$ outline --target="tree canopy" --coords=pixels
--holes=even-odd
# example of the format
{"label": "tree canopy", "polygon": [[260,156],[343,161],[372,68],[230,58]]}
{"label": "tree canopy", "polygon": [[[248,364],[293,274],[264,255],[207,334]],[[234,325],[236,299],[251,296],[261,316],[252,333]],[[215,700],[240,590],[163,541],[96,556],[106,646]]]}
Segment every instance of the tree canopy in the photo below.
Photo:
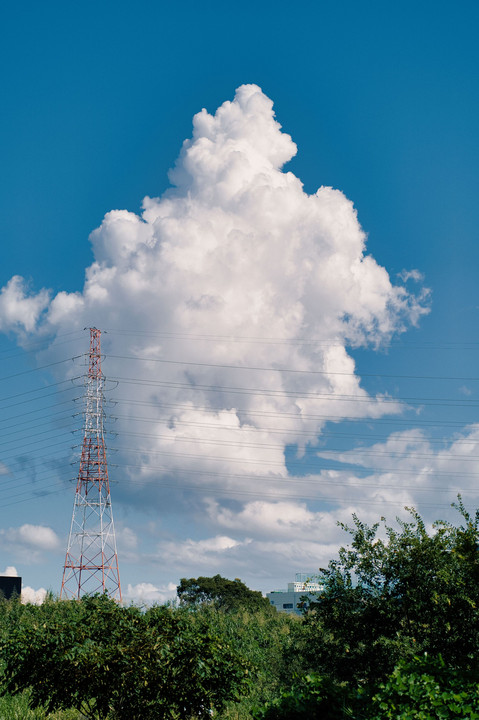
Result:
{"label": "tree canopy", "polygon": [[218,609],[229,611],[236,611],[241,609],[250,610],[271,608],[269,601],[262,596],[261,592],[249,589],[240,579],[230,580],[218,574],[212,577],[182,578],[177,588],[177,594],[182,604],[196,605],[205,604],[212,604]]}
{"label": "tree canopy", "polygon": [[24,710],[28,701],[35,710],[35,720],[45,719],[42,707],[60,720],[79,720],[80,716],[100,720],[204,720],[211,717],[226,720],[304,720],[319,717],[334,720],[447,720],[479,717],[479,512],[468,514],[460,498],[456,505],[460,519],[458,526],[439,521],[429,528],[413,509],[409,518],[392,527],[383,519],[370,527],[354,515],[351,527],[343,526],[351,540],[320,574],[321,591],[302,618],[276,612],[260,594],[250,590],[240,581],[217,577],[183,579],[178,587],[179,606],[122,607],[104,596],[86,597],[79,601],[57,601],[50,598],[40,607],[0,599],[0,685],[5,701],[24,700],[23,708],[4,717],[27,717]]}
{"label": "tree canopy", "polygon": [[[468,513],[460,500],[455,506],[463,519],[458,527],[442,521],[435,522],[430,535],[421,517],[410,509],[411,521],[398,521],[399,529],[391,528],[384,520],[370,527],[363,523],[355,515],[353,527],[342,526],[352,537],[351,545],[340,550],[338,559],[330,562],[328,568],[321,571],[320,582],[323,587],[307,618],[316,662],[332,671],[340,681],[355,678],[360,681],[385,677],[399,660],[426,652],[443,657],[446,662],[464,670],[478,670],[479,623],[479,511],[473,516]],[[377,536],[381,527],[382,537]]]}
{"label": "tree canopy", "polygon": [[144,612],[134,607],[125,608],[103,595],[69,601],[51,601],[39,606],[16,604],[0,643],[3,662],[2,693],[15,694],[29,688],[31,707],[45,707],[49,712],[59,709],[76,708],[89,718],[123,720],[158,720],[178,718],[209,718],[213,708],[220,709],[227,700],[234,699],[247,682],[250,664],[218,634],[211,617],[195,615],[184,609],[165,606],[154,607]]}

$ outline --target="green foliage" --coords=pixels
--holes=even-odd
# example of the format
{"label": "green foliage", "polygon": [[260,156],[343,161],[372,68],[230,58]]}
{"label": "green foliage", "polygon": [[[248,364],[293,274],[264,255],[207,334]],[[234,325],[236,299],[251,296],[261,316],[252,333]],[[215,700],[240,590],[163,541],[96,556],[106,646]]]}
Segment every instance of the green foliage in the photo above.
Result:
{"label": "green foliage", "polygon": [[50,598],[40,607],[0,599],[0,635],[1,679],[0,718],[30,720],[59,720],[86,718],[101,720],[205,720],[210,717],[219,720],[346,720],[420,720],[479,717],[479,513],[470,517],[459,499],[460,527],[438,521],[430,534],[419,516],[411,510],[411,520],[391,529],[384,521],[369,528],[355,516],[350,543],[322,573],[323,591],[304,618],[277,613],[261,595],[250,590],[239,580],[232,581],[219,577],[182,580],[178,590],[180,607],[124,608],[104,596],[59,602]]}
{"label": "green foliage", "polygon": [[[32,709],[29,704],[29,692],[26,691],[13,697],[9,696],[0,698],[0,716],[1,720],[47,720],[46,712],[41,708]],[[52,714],[48,714],[48,720],[84,720],[84,715],[74,710],[67,710],[63,711],[58,711]]]}
{"label": "green foliage", "polygon": [[264,707],[253,712],[253,720],[311,720],[315,718],[321,718],[321,720],[339,720],[352,717],[351,700],[347,687],[334,682],[330,677],[314,674],[309,674],[294,683],[290,690],[283,691],[279,697],[270,702],[266,703]]}
{"label": "green foliage", "polygon": [[[153,608],[147,612],[146,619],[150,632],[161,637],[160,651],[154,658],[156,677],[153,693],[148,696],[153,718],[169,718],[210,717],[212,708],[221,709],[228,700],[239,699],[246,690],[249,678],[250,664],[219,632],[214,617],[193,612],[187,609],[161,606]],[[130,718],[135,717],[130,713],[123,716]]]}
{"label": "green foliage", "polygon": [[4,661],[3,694],[15,694],[30,688],[30,707],[44,707],[49,711],[74,707],[90,718],[120,720],[148,720],[168,718],[210,717],[211,708],[221,708],[226,701],[238,695],[248,677],[248,663],[231,649],[217,633],[208,618],[199,619],[186,609],[153,608],[145,613],[134,607],[123,608],[103,595],[75,601],[48,602],[41,606],[17,606],[15,622],[10,622],[8,635],[2,638],[1,648]]}
{"label": "green foliage", "polygon": [[182,578],[177,588],[177,594],[181,603],[190,605],[211,604],[217,609],[228,611],[237,611],[243,609],[252,611],[267,608],[273,610],[268,600],[262,596],[261,592],[251,590],[239,579],[231,580],[224,578],[218,574],[213,577]]}
{"label": "green foliage", "polygon": [[209,616],[217,631],[224,639],[240,656],[247,657],[251,665],[250,677],[251,681],[247,691],[240,699],[240,703],[228,704],[221,714],[222,720],[230,719],[251,718],[251,709],[270,701],[280,693],[283,686],[289,686],[292,674],[306,672],[301,651],[302,633],[302,619],[296,616],[263,610],[232,612],[221,612],[208,605],[201,608],[195,615],[198,619],[205,615]]}
{"label": "green foliage", "polygon": [[429,535],[421,518],[411,509],[412,522],[399,522],[399,531],[382,522],[385,540],[377,537],[379,523],[370,528],[354,516],[354,528],[344,527],[352,536],[351,546],[340,550],[339,559],[331,562],[320,578],[324,588],[306,619],[306,631],[309,636],[309,660],[320,671],[331,672],[336,679],[370,684],[386,677],[400,660],[427,651],[434,655],[441,654],[448,664],[467,670],[477,670],[477,650],[479,646],[479,512],[472,518],[459,500],[457,507],[464,521],[463,525],[456,528],[445,522],[436,522],[433,533]]}
{"label": "green foliage", "polygon": [[32,708],[45,706],[48,711],[73,707],[83,711],[89,717],[106,718],[110,707],[113,684],[110,684],[111,670],[110,665],[114,665],[114,657],[121,646],[130,642],[135,623],[133,616],[126,618],[120,607],[104,598],[88,598],[80,602],[47,602],[41,606],[27,605],[18,611],[18,622],[10,625],[8,636],[2,644],[2,653],[5,664],[3,691],[14,694],[30,687]]}
{"label": "green foliage", "polygon": [[324,720],[418,720],[479,720],[479,682],[470,674],[447,666],[441,656],[433,659],[425,655],[398,664],[385,682],[380,684],[372,698],[367,689],[350,684],[336,682],[330,677],[312,674],[297,680],[288,691],[284,691],[275,699],[253,713],[254,720],[313,720],[317,718]]}
{"label": "green foliage", "polygon": [[461,670],[446,666],[441,656],[432,659],[425,655],[421,658],[416,657],[410,662],[401,661],[386,682],[382,684],[373,699],[371,711],[371,720],[443,720],[462,719],[479,720],[479,683]]}

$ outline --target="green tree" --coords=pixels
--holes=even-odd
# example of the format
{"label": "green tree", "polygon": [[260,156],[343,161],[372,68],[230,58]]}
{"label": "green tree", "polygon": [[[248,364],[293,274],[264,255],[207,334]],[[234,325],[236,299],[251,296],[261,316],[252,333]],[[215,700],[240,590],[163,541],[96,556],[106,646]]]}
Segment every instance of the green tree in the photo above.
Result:
{"label": "green tree", "polygon": [[261,592],[249,589],[240,579],[230,580],[218,575],[212,577],[182,578],[177,588],[177,594],[182,604],[192,605],[211,604],[217,609],[228,611],[235,611],[243,609],[251,610],[271,608],[269,601],[262,596]]}
{"label": "green tree", "polygon": [[44,707],[49,711],[75,707],[90,718],[120,720],[154,720],[210,717],[212,709],[219,709],[230,699],[237,697],[247,680],[249,667],[246,661],[231,649],[206,617],[199,621],[189,609],[163,607],[153,608],[143,613],[136,607],[123,608],[105,596],[95,596],[76,601],[50,601],[39,607],[33,606],[19,607],[3,635],[0,648],[3,660],[2,693],[13,695],[30,688],[30,707]]}
{"label": "green tree", "polygon": [[[306,619],[306,629],[309,634],[309,659],[320,670],[331,672],[336,679],[369,683],[385,678],[400,660],[425,652],[442,656],[448,665],[477,672],[479,641],[479,511],[473,516],[467,513],[459,497],[458,509],[464,522],[458,528],[440,520],[433,525],[433,532],[429,534],[420,516],[412,509],[410,522],[398,521],[398,530],[387,525],[384,520],[369,528],[354,515],[354,526],[343,528],[352,535],[351,545],[340,550],[338,559],[330,562],[319,578],[323,588]],[[385,540],[377,536],[381,524]]]}

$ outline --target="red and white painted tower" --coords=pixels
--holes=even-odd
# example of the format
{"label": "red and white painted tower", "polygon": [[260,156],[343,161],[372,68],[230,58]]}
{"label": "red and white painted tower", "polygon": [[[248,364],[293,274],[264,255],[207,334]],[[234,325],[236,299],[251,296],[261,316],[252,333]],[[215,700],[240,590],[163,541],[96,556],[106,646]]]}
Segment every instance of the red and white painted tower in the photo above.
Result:
{"label": "red and white painted tower", "polygon": [[107,465],[103,425],[104,416],[103,401],[104,377],[101,370],[101,331],[95,328],[90,328],[90,345],[88,374],[86,378],[86,404],[84,420],[84,435],[69,538],[65,561],[60,597],[65,599],[102,593],[121,601],[121,589]]}

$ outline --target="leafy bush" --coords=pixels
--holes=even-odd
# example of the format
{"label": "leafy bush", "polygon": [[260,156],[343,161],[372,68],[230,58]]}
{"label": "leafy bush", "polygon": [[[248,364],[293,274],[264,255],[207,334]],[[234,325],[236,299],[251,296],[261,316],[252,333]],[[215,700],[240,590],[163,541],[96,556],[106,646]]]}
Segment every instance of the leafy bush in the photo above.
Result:
{"label": "leafy bush", "polygon": [[346,685],[336,683],[330,678],[316,674],[309,674],[294,683],[290,690],[283,691],[280,696],[271,702],[266,703],[262,708],[253,712],[253,720],[312,720],[316,718],[323,720],[339,720],[353,717],[351,704],[356,699],[351,697],[350,691]]}
{"label": "leafy bush", "polygon": [[462,719],[479,720],[479,684],[476,679],[455,668],[447,667],[441,656],[433,659],[425,655],[421,657],[416,657],[410,662],[401,662],[394,670],[386,682],[382,684],[373,699],[371,711],[371,720],[445,720]]}
{"label": "leafy bush", "polygon": [[369,528],[355,517],[351,545],[340,550],[339,557],[321,572],[323,589],[303,619],[275,612],[253,595],[248,607],[240,581],[224,581],[221,577],[183,581],[183,597],[180,607],[123,608],[104,596],[59,602],[49,598],[42,606],[22,605],[17,601],[0,601],[0,625],[1,689],[5,698],[0,717],[43,719],[43,710],[57,713],[56,720],[75,720],[75,711],[96,720],[199,720],[214,717],[229,720],[307,720],[318,717],[327,720],[426,720],[479,717],[479,512],[470,517],[459,500],[458,508],[464,521],[458,528],[440,521],[429,534],[421,518],[411,510],[411,522],[401,522],[397,531],[384,523],[384,536],[378,537],[379,523]]}
{"label": "leafy bush", "polygon": [[158,607],[143,613],[136,607],[122,608],[105,596],[85,597],[80,601],[50,601],[41,606],[17,606],[15,622],[9,624],[8,633],[2,638],[1,649],[4,661],[3,694],[15,694],[30,688],[30,704],[32,708],[44,707],[50,712],[57,709],[76,708],[90,718],[124,720],[160,720],[164,718],[210,717],[212,708],[221,708],[226,701],[237,696],[248,680],[248,663],[230,648],[217,633],[208,618],[198,619],[189,610]]}
{"label": "leafy bush", "polygon": [[[45,712],[42,708],[31,709],[29,705],[30,693],[26,691],[13,697],[7,696],[0,698],[0,716],[1,720],[46,720],[47,716]],[[52,714],[48,714],[48,720],[84,720],[84,715],[75,710],[67,710],[63,711],[58,711]]]}
{"label": "leafy bush", "polygon": [[195,617],[199,620],[206,615],[226,644],[234,649],[235,653],[248,659],[251,665],[250,672],[251,681],[248,687],[248,692],[243,693],[239,703],[228,704],[221,714],[222,720],[244,718],[250,719],[252,708],[270,701],[280,693],[282,687],[289,686],[293,674],[305,674],[308,668],[303,662],[302,643],[302,618],[266,609],[266,610],[231,612],[216,611],[213,606],[202,607],[200,612],[195,613]]}

